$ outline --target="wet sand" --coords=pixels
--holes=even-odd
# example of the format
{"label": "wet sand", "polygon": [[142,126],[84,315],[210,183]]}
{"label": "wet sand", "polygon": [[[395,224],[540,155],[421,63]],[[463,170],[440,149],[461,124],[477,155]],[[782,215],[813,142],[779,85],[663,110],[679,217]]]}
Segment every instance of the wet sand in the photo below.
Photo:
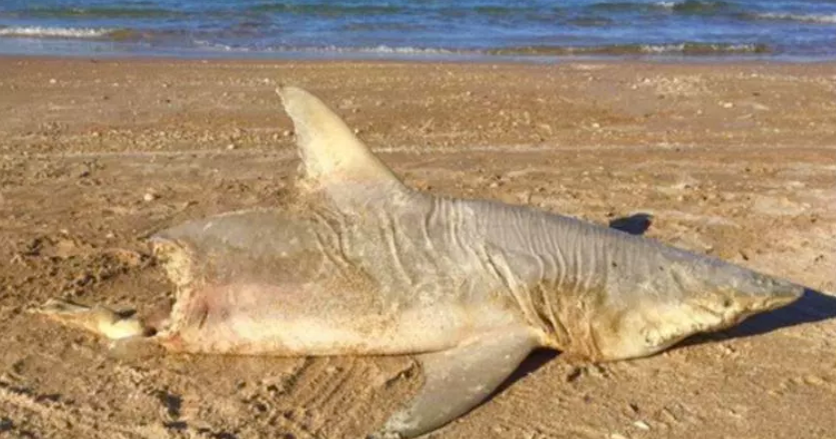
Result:
{"label": "wet sand", "polygon": [[524,204],[605,224],[620,218],[653,216],[647,236],[804,284],[812,290],[799,303],[721,334],[699,337],[653,358],[599,365],[572,362],[550,353],[536,353],[493,399],[431,437],[444,438],[827,438],[836,427],[836,64],[695,64],[593,62],[540,65],[452,63],[199,61],[0,58],[0,334],[0,437],[83,438],[359,438],[388,415],[418,383],[409,358],[241,358],[174,355],[145,359],[113,360],[104,341],[26,312],[55,295],[141,310],[172,293],[143,240],[149,233],[185,220],[239,208],[282,205],[296,170],[292,128],[273,90],[279,82],[307,87],[333,106],[409,185],[435,193]]}

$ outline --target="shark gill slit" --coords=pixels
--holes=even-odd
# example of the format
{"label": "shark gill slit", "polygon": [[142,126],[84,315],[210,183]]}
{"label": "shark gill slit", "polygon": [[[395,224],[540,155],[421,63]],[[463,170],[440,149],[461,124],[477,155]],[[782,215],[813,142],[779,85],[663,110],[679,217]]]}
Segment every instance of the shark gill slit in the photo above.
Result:
{"label": "shark gill slit", "polygon": [[574,260],[574,264],[575,269],[573,274],[572,285],[573,297],[579,298],[582,297],[582,282],[584,266],[583,255],[583,250],[577,242],[578,237],[573,233],[572,238],[573,238],[571,252],[572,250],[572,256]]}
{"label": "shark gill slit", "polygon": [[555,255],[555,251],[550,249],[552,242],[548,234],[545,234],[547,241],[541,243],[541,251],[540,255],[541,261],[545,261],[544,266],[548,266],[549,272],[545,273],[544,267],[544,273],[540,280],[541,289],[544,296],[543,301],[545,309],[540,312],[545,314],[551,329],[551,334],[557,341],[558,346],[563,344],[567,336],[566,329],[558,318],[557,309],[556,308],[560,302],[557,296],[561,291],[557,288],[558,280],[562,280],[562,274]]}
{"label": "shark gill slit", "polygon": [[546,294],[544,302],[547,308],[548,323],[551,328],[554,339],[552,343],[553,347],[563,350],[570,348],[571,336],[563,320],[566,316],[567,306],[577,306],[571,298],[577,298],[577,294],[568,294],[567,289],[575,290],[575,285],[569,285],[568,278],[571,274],[567,272],[568,267],[567,256],[565,252],[565,242],[561,243],[553,234],[545,233],[548,229],[547,224],[543,223],[543,236],[545,236],[541,256],[550,262],[553,270],[548,277],[540,280],[549,287],[542,293]]}
{"label": "shark gill slit", "polygon": [[[544,326],[534,305],[533,300],[528,290],[533,286],[530,279],[517,279],[504,253],[498,248],[494,249],[495,256],[491,256],[491,260],[503,274],[505,283],[510,291],[528,323],[538,328],[543,328]],[[509,220],[501,230],[502,234],[501,240],[506,241],[519,242],[523,244],[523,249],[531,254],[532,247],[530,237],[521,231],[519,213],[511,211]],[[510,213],[506,210],[502,210],[494,204],[488,204],[489,208],[496,209],[505,214]]]}
{"label": "shark gill slit", "polygon": [[380,218],[384,226],[382,232],[389,248],[389,252],[395,263],[398,274],[406,281],[407,285],[413,286],[416,284],[403,264],[397,237],[397,227],[394,220],[385,212],[381,212]]}
{"label": "shark gill slit", "polygon": [[586,350],[586,354],[592,358],[600,358],[602,354],[594,325],[594,321],[591,317],[589,299],[595,297],[591,294],[589,281],[594,275],[594,260],[587,264],[585,258],[588,254],[584,250],[591,248],[593,259],[597,251],[596,247],[583,247],[578,241],[582,238],[590,238],[586,236],[578,236],[578,233],[573,233],[571,244],[575,267],[574,276],[571,280],[573,293],[572,300],[577,302],[579,310],[577,317],[581,320],[576,323],[586,328],[586,333],[573,338],[570,342],[576,342]]}
{"label": "shark gill slit", "polygon": [[[321,254],[325,255],[326,259],[342,274],[346,276],[350,275],[349,268],[349,263],[342,248],[342,240],[341,235],[324,215],[316,213],[314,215],[318,222],[323,225],[326,233],[322,233],[319,228],[314,228],[314,233],[316,237],[316,242]],[[332,249],[328,242],[327,233],[328,231],[336,241],[337,247]],[[336,253],[340,253],[339,257]]]}
{"label": "shark gill slit", "polygon": [[462,243],[459,239],[459,233],[460,223],[463,219],[463,216],[460,211],[462,207],[460,203],[448,202],[449,221],[449,230],[451,241],[459,250],[464,250]]}
{"label": "shark gill slit", "polygon": [[484,266],[493,273],[494,277],[501,283],[503,288],[512,296],[514,296],[514,293],[512,289],[512,286],[509,281],[505,276],[500,270],[490,250],[486,245],[481,245],[481,251],[484,256]]}
{"label": "shark gill slit", "polygon": [[527,291],[523,291],[513,273],[503,253],[497,250],[493,255],[488,250],[488,261],[498,275],[500,279],[522,313],[527,323],[532,326],[539,328],[543,328],[543,323],[539,317],[539,313],[537,312]]}
{"label": "shark gill slit", "polygon": [[437,221],[436,216],[437,204],[440,200],[432,197],[429,204],[430,206],[430,211],[426,214],[422,215],[422,219],[421,224],[422,228],[421,233],[427,248],[422,250],[429,250],[433,255],[435,252],[435,247],[430,236],[429,231],[436,222]]}
{"label": "shark gill slit", "polygon": [[[533,254],[538,266],[538,282],[534,285],[538,285],[543,273],[541,261],[531,238],[531,234],[526,233],[521,226],[521,221],[520,213],[514,212],[512,231],[514,231],[515,239],[525,243],[526,250],[529,254]],[[525,302],[524,306],[530,310],[532,317],[537,316],[536,320],[531,322],[540,328],[548,328],[548,325],[543,321],[541,312],[535,306],[533,296],[521,290],[527,289],[527,279],[522,280],[517,280],[517,283],[521,283],[524,287],[518,289],[520,297],[521,296],[520,300]],[[509,275],[512,275],[512,271],[509,265]]]}

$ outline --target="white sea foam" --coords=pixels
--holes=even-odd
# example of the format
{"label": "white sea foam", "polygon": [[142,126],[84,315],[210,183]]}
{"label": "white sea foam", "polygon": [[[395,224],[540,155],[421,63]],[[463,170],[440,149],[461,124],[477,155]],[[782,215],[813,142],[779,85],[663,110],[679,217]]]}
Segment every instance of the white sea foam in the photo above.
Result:
{"label": "white sea foam", "polygon": [[207,49],[230,52],[275,52],[280,53],[284,52],[297,53],[337,53],[342,54],[363,53],[396,54],[406,55],[413,54],[418,55],[449,54],[468,53],[465,51],[456,51],[440,48],[428,48],[412,47],[408,46],[402,47],[382,45],[376,46],[346,47],[341,47],[333,45],[325,46],[275,46],[258,49],[238,46],[232,46],[217,42],[195,39],[191,41],[199,47]]}
{"label": "white sea foam", "polygon": [[450,50],[438,48],[401,47],[394,47],[383,45],[372,47],[363,47],[356,50],[363,52],[384,53],[407,54],[450,54],[455,52]]}
{"label": "white sea foam", "polygon": [[829,15],[811,14],[772,13],[761,13],[755,15],[756,18],[776,20],[780,20],[795,21],[813,23],[836,24],[836,14]]}
{"label": "white sea foam", "polygon": [[646,53],[658,53],[656,54],[687,52],[704,53],[708,54],[713,53],[742,53],[757,52],[765,49],[753,44],[695,44],[691,45],[687,44],[664,44],[662,45],[640,45],[640,51]]}
{"label": "white sea foam", "polygon": [[191,41],[200,48],[213,51],[234,52],[251,52],[254,50],[251,48],[238,46],[234,46],[206,40],[195,39]]}
{"label": "white sea foam", "polygon": [[111,29],[99,28],[72,28],[31,26],[21,27],[14,26],[10,27],[0,28],[0,36],[47,38],[97,38],[105,36],[113,31]]}
{"label": "white sea foam", "polygon": [[287,51],[312,52],[360,53],[400,54],[451,54],[462,53],[465,51],[456,51],[439,48],[401,47],[395,47],[383,45],[377,46],[353,47],[324,46],[326,47],[282,47],[278,50]]}

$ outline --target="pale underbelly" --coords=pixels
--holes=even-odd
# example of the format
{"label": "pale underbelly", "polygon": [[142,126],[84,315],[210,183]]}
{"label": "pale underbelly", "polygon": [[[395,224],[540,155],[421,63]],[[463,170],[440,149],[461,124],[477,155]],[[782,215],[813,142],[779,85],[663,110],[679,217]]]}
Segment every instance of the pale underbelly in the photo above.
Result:
{"label": "pale underbelly", "polygon": [[488,302],[463,302],[456,300],[444,300],[419,306],[408,300],[403,301],[360,298],[353,292],[337,294],[288,293],[286,287],[255,288],[251,285],[240,285],[233,289],[206,291],[191,299],[186,312],[188,316],[176,330],[159,336],[159,342],[169,350],[197,353],[291,356],[360,355],[379,355],[430,352],[451,348],[487,330],[515,324],[517,319],[513,312]]}

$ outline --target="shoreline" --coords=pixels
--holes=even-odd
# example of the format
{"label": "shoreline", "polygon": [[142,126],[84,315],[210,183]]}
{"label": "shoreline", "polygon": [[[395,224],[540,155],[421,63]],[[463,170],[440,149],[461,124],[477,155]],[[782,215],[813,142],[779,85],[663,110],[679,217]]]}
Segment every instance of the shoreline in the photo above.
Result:
{"label": "shoreline", "polygon": [[503,66],[536,67],[564,67],[572,65],[596,65],[603,66],[612,65],[640,67],[645,66],[683,66],[703,68],[714,67],[800,67],[798,68],[836,66],[836,58],[828,59],[815,59],[806,61],[781,59],[776,57],[753,58],[743,57],[705,57],[701,56],[687,57],[649,56],[645,57],[595,56],[523,57],[469,58],[437,58],[406,55],[402,58],[374,57],[333,57],[325,53],[322,58],[315,56],[262,57],[258,56],[249,57],[221,56],[216,57],[197,55],[193,56],[134,54],[29,54],[0,53],[0,62],[31,61],[95,62],[110,63],[191,63],[240,64],[244,65],[259,64],[282,66],[281,65],[303,64],[307,65],[352,64],[424,65]]}
{"label": "shoreline", "polygon": [[433,63],[517,64],[536,65],[557,65],[576,62],[605,63],[668,64],[737,64],[760,63],[811,65],[831,64],[836,63],[836,54],[816,57],[790,54],[717,54],[708,55],[698,54],[687,55],[677,54],[626,54],[622,55],[550,54],[501,54],[457,52],[453,51],[434,53],[432,48],[426,53],[400,53],[395,49],[379,53],[369,50],[347,50],[343,50],[258,52],[238,51],[188,51],[166,50],[154,53],[148,51],[126,52],[114,52],[40,53],[0,51],[0,58],[17,58],[56,59],[143,60],[221,61],[244,62],[366,62]]}

